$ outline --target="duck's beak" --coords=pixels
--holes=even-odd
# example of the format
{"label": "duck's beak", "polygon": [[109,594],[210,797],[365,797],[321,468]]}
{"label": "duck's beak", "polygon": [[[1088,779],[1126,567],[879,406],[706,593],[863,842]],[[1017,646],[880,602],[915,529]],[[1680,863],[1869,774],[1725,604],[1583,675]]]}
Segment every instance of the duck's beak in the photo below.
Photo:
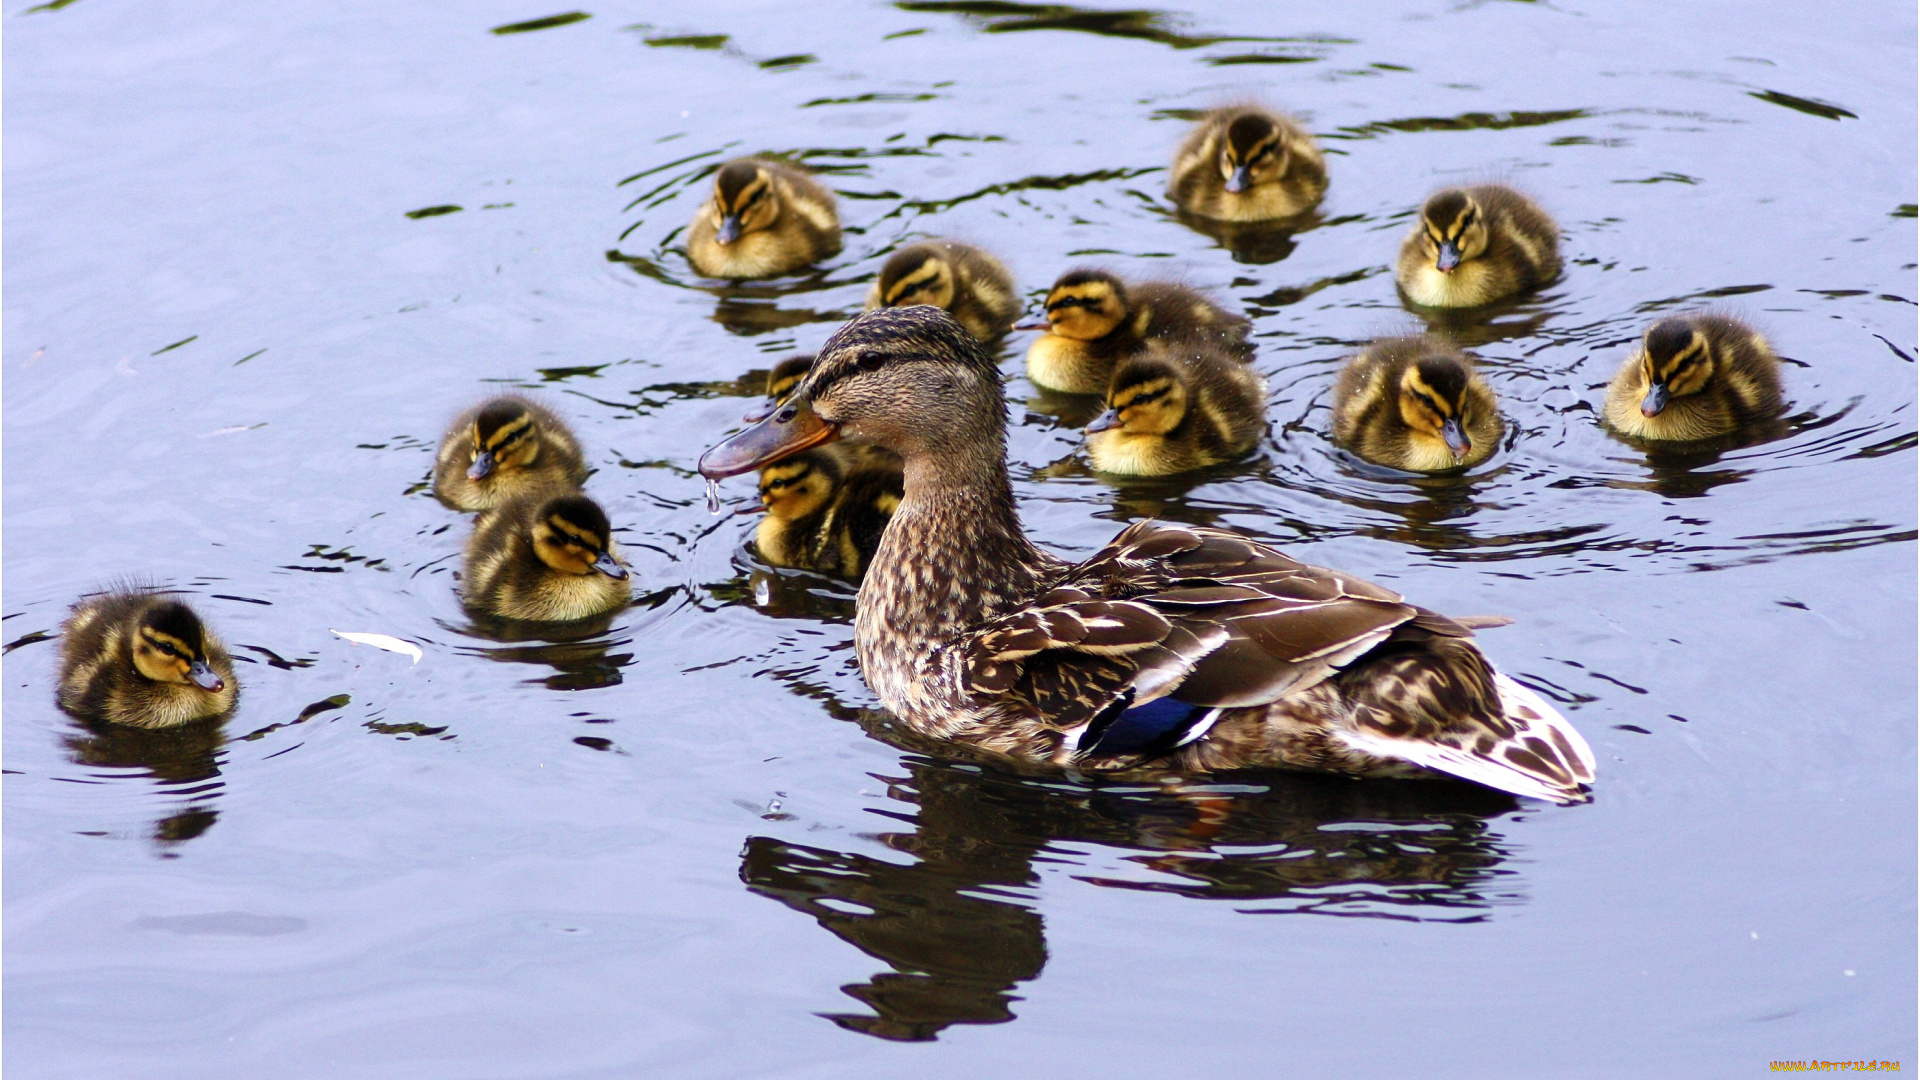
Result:
{"label": "duck's beak", "polygon": [[1043,320],[1041,321],[1016,324],[1012,329],[1016,331],[1050,331],[1051,327],[1050,321]]}
{"label": "duck's beak", "polygon": [[225,689],[225,681],[202,659],[193,663],[189,668],[188,677],[197,687],[210,692],[219,692]]}
{"label": "duck's beak", "polygon": [[619,564],[609,552],[601,552],[592,565],[592,569],[602,573],[616,580],[625,580],[629,576],[626,568]]}
{"label": "duck's beak", "polygon": [[1654,383],[1649,386],[1639,409],[1645,417],[1652,417],[1658,415],[1667,406],[1670,396],[1668,388],[1664,383]]}
{"label": "duck's beak", "polygon": [[477,481],[485,478],[493,472],[495,467],[495,457],[491,451],[481,451],[475,456],[467,473],[468,479]]}
{"label": "duck's beak", "polygon": [[1442,241],[1439,246],[1436,267],[1440,272],[1450,273],[1461,263],[1461,253],[1456,243],[1452,241]]}
{"label": "duck's beak", "polygon": [[1443,422],[1441,433],[1456,462],[1463,460],[1471,448],[1471,443],[1460,424],[1457,418],[1449,418]]}
{"label": "duck's beak", "polygon": [[1243,164],[1235,168],[1231,175],[1225,181],[1225,190],[1230,193],[1240,193],[1248,187],[1250,182],[1250,166]]}
{"label": "duck's beak", "polygon": [[738,239],[741,233],[741,221],[737,214],[723,215],[715,235],[715,239],[717,243],[724,246],[732,243]]}
{"label": "duck's beak", "polygon": [[1117,410],[1110,408],[1104,411],[1088,424],[1084,431],[1090,434],[1100,432],[1121,426],[1122,421]]}
{"label": "duck's beak", "polygon": [[698,464],[699,472],[708,479],[717,480],[754,470],[809,448],[838,438],[838,426],[822,419],[814,412],[810,402],[789,402],[780,406],[770,415],[704,453]]}

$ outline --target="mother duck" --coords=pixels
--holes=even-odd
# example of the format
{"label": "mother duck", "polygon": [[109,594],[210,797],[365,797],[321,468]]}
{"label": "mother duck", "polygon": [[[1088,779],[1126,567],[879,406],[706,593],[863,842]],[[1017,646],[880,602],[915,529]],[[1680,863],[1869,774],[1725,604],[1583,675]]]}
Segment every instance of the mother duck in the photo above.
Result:
{"label": "mother duck", "polygon": [[835,333],[795,391],[771,414],[702,455],[700,470],[710,480],[733,476],[841,437],[883,446],[904,458],[904,492],[858,592],[855,642],[864,677],[887,709],[911,730],[996,755],[1094,772],[1205,772],[1254,768],[1304,769],[1365,777],[1432,778],[1437,771],[1520,795],[1564,803],[1586,800],[1593,756],[1580,734],[1539,696],[1494,669],[1473,643],[1472,627],[1490,621],[1449,619],[1356,576],[1300,563],[1263,544],[1228,531],[1141,521],[1082,563],[1070,564],[1034,546],[1023,532],[1005,461],[1006,406],[999,369],[973,338],[943,310],[920,306],[867,312]]}

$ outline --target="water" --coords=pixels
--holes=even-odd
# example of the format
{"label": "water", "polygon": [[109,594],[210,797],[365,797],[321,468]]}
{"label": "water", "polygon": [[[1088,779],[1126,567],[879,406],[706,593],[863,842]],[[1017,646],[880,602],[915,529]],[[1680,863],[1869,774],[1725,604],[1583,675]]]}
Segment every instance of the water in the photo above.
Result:
{"label": "water", "polygon": [[[471,1077],[971,1075],[1752,1076],[1781,1058],[1915,1060],[1914,16],[1910,6],[1414,3],[1113,12],[994,4],[634,5],[505,35],[488,31],[563,13],[520,5],[140,5],[83,0],[46,11],[7,5],[5,220],[6,1060],[11,1075]],[[723,485],[724,515],[708,518],[694,460],[752,408],[766,370],[850,316],[888,251],[936,233],[999,252],[1031,297],[1076,262],[1183,278],[1254,316],[1275,432],[1256,459],[1189,478],[1112,485],[1075,455],[1086,406],[1012,382],[1011,458],[1029,529],[1061,553],[1086,553],[1144,514],[1243,529],[1451,612],[1516,616],[1482,638],[1497,663],[1554,696],[1601,758],[1596,802],[1554,810],[1465,787],[1270,776],[1160,788],[1008,776],[944,760],[891,732],[851,667],[849,587],[754,562],[750,477]],[[1496,458],[1463,479],[1412,479],[1363,466],[1329,446],[1327,396],[1339,360],[1370,336],[1420,324],[1396,303],[1387,264],[1416,203],[1433,185],[1494,174],[1527,186],[1562,222],[1569,273],[1541,296],[1445,327],[1480,355],[1514,430]],[[633,609],[554,641],[466,618],[452,590],[466,523],[425,494],[434,441],[462,406],[506,388],[534,391],[573,420],[638,581]],[[184,589],[235,648],[244,694],[230,722],[163,733],[89,731],[52,707],[57,623],[78,593],[127,572]],[[1643,455],[1595,426],[1602,387],[1648,320],[1707,300],[1750,317],[1787,355],[1788,421],[1756,444],[1695,456]],[[1315,226],[1281,238],[1190,230],[1158,200],[1168,156],[1194,110],[1254,92],[1300,112],[1327,147],[1333,184]],[[811,276],[723,289],[692,278],[675,245],[716,162],[755,149],[799,153],[841,192],[848,250]],[[412,642],[422,657],[351,642],[331,631]]]}

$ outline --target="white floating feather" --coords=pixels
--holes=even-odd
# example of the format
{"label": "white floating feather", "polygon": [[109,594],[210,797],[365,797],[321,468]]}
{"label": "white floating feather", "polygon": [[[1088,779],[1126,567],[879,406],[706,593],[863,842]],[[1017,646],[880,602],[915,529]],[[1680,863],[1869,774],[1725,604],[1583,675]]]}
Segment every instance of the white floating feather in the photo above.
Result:
{"label": "white floating feather", "polygon": [[417,664],[424,655],[420,647],[411,642],[386,634],[360,632],[345,632],[330,628],[330,632],[347,641],[409,656],[413,664]]}

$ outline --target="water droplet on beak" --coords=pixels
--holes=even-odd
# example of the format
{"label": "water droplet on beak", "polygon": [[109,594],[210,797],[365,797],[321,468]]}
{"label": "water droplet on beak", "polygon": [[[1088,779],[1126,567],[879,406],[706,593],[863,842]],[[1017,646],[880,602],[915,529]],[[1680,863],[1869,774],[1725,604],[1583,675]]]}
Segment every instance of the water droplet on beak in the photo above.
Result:
{"label": "water droplet on beak", "polygon": [[717,481],[712,479],[706,479],[706,504],[708,512],[711,516],[718,516],[722,513],[719,488]]}

